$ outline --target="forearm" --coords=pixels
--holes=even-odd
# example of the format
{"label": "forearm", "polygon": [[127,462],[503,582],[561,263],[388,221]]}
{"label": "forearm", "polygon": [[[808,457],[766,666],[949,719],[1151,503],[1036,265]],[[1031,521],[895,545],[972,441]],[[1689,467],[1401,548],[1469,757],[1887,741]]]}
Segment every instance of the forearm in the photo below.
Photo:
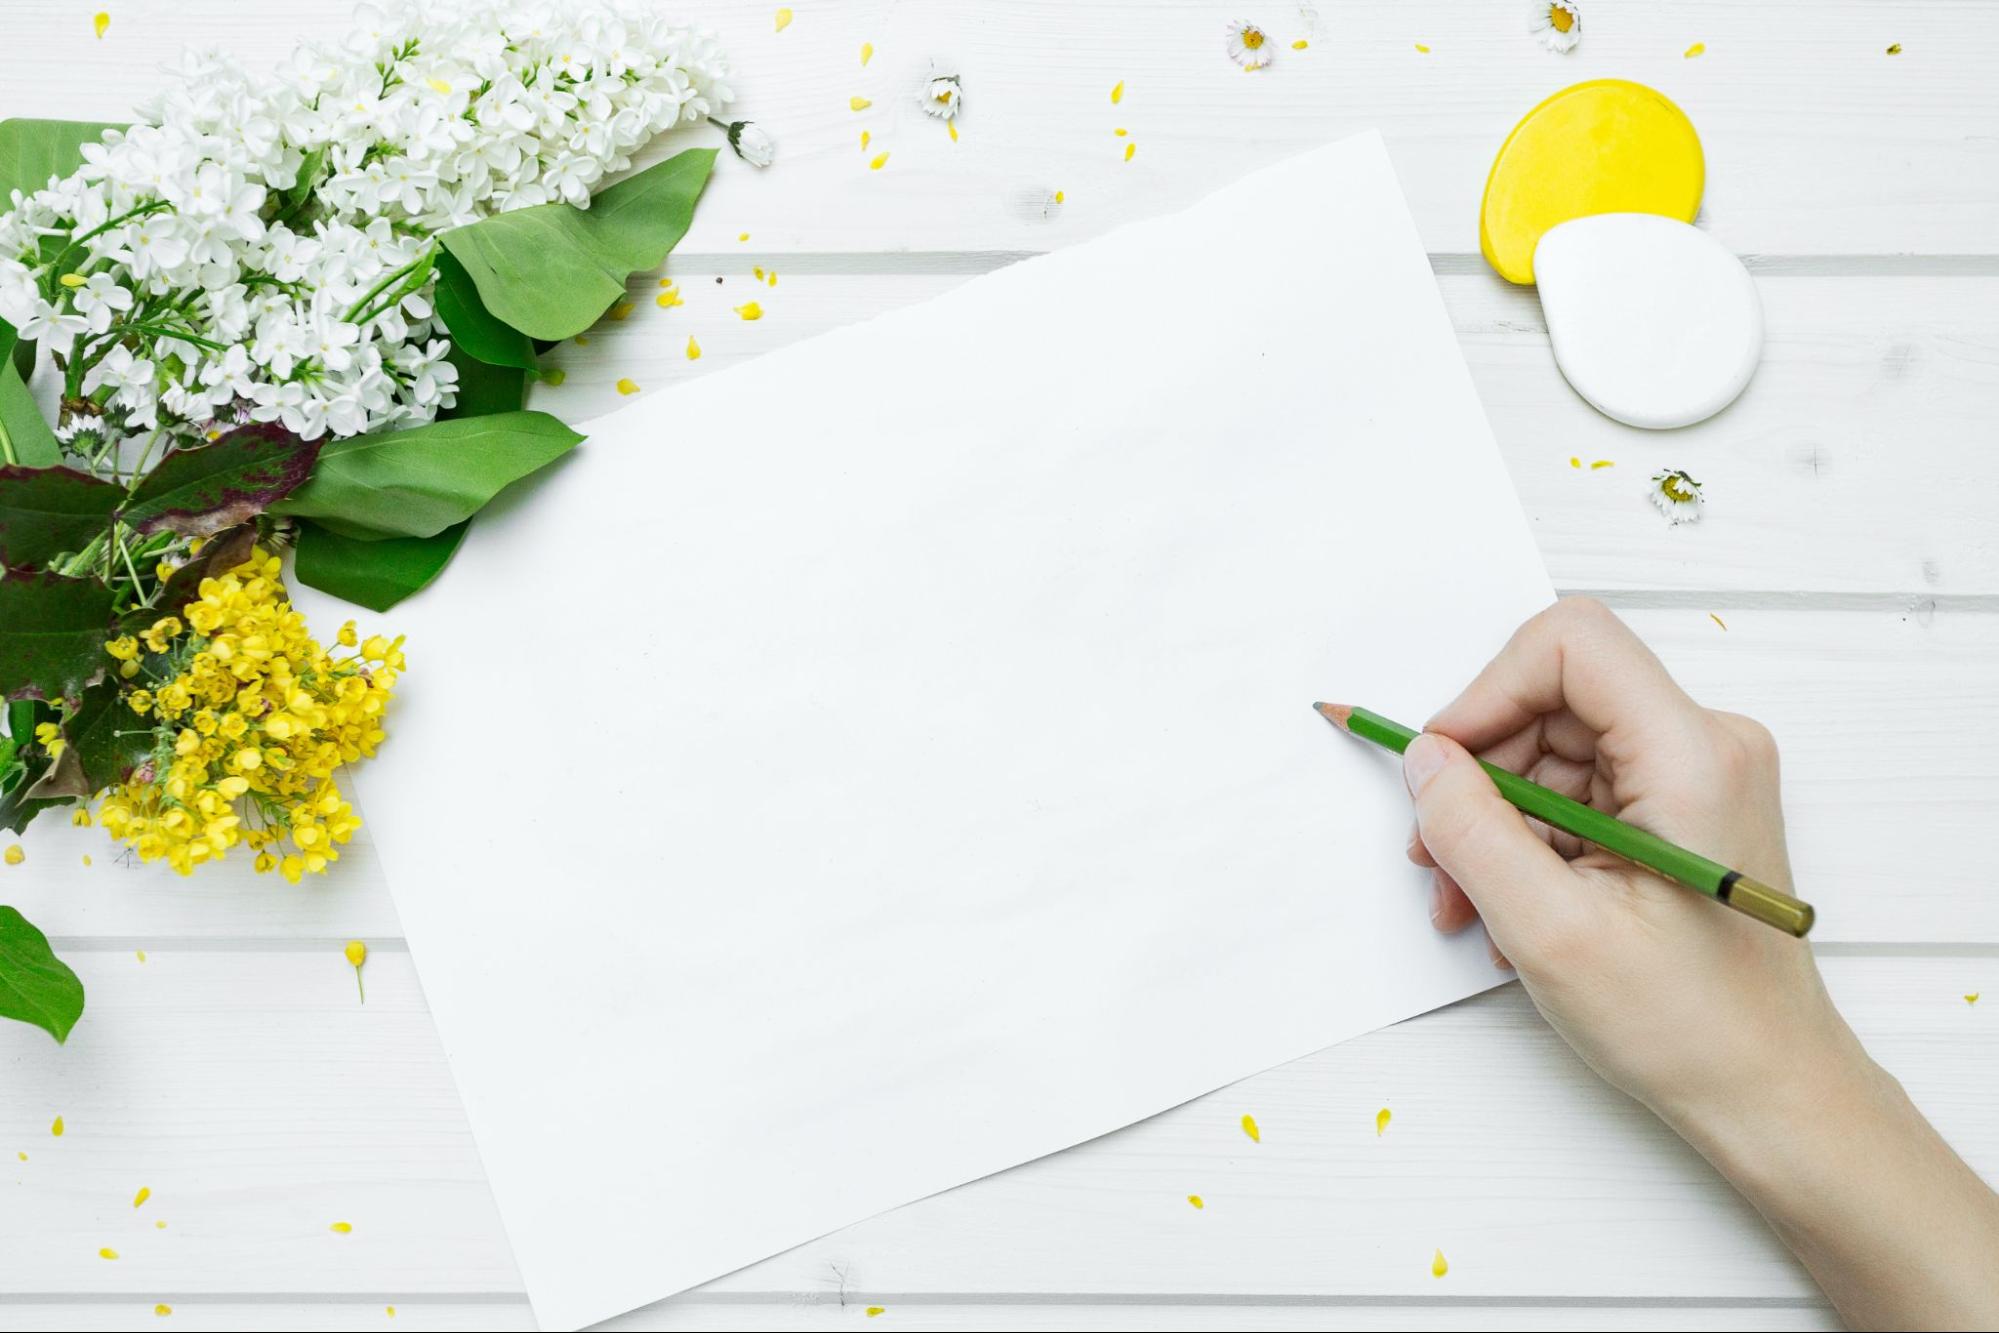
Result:
{"label": "forearm", "polygon": [[1857,1328],[1999,1328],[1999,1198],[1949,1147],[1908,1098],[1898,1082],[1870,1060],[1843,1025],[1814,1056],[1800,1052],[1797,1070],[1762,1082],[1730,1106],[1676,1109],[1667,1119],[1753,1203],[1807,1268],[1849,1324]]}

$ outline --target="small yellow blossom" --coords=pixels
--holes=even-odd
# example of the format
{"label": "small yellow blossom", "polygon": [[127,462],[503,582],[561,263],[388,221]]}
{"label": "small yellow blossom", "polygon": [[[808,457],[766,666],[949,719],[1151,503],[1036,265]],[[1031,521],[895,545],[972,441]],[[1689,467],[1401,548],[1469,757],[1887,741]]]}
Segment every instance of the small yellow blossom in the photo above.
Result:
{"label": "small yellow blossom", "polygon": [[105,11],[98,11],[93,18],[93,27],[96,38],[102,41],[110,24],[110,14]]}
{"label": "small yellow blossom", "polygon": [[170,1316],[173,1312],[172,1307],[165,1303],[157,1303],[154,1308],[154,1315],[161,1317]]}
{"label": "small yellow blossom", "polygon": [[59,757],[66,748],[66,742],[63,738],[59,724],[49,722],[38,724],[34,730],[35,741],[46,750],[51,759]]}
{"label": "small yellow blossom", "polygon": [[82,273],[76,272],[62,274],[59,280],[62,286],[73,289],[85,286],[86,278]]}
{"label": "small yellow blossom", "polygon": [[640,392],[640,386],[630,378],[620,378],[616,383],[615,388],[620,395],[627,396]]}
{"label": "small yellow blossom", "polygon": [[12,866],[17,866],[23,863],[25,859],[24,849],[18,844],[10,844],[0,856],[0,860],[4,860],[5,864]]}
{"label": "small yellow blossom", "polygon": [[329,1229],[333,1232],[339,1234],[350,1234],[353,1228],[351,1223],[344,1221],[336,1221],[331,1223]]}
{"label": "small yellow blossom", "polygon": [[[336,656],[312,639],[284,589],[278,557],[258,548],[241,564],[200,581],[193,598],[140,635],[154,674],[165,681],[157,690],[133,689],[124,698],[135,715],[152,718],[153,755],[102,797],[94,820],[145,862],[163,860],[180,875],[247,844],[261,871],[283,866],[272,849],[293,843],[297,875],[324,872],[360,824],[332,777],[339,768],[372,755],[384,736],[382,717],[403,663],[399,642],[372,656]],[[106,649],[115,659],[138,650],[129,641],[112,640]],[[350,624],[336,638],[337,647],[352,648],[356,636]]]}
{"label": "small yellow blossom", "polygon": [[120,1257],[117,1251],[109,1247],[105,1247],[98,1250],[99,1258],[106,1260],[116,1260]]}
{"label": "small yellow blossom", "polygon": [[860,96],[851,96],[850,101],[850,111],[859,112],[868,109],[872,104],[870,99]]}
{"label": "small yellow blossom", "polygon": [[746,231],[739,234],[739,243],[747,243],[750,238],[750,233]]}
{"label": "small yellow blossom", "polygon": [[361,1002],[365,1004],[365,990],[362,980],[362,969],[367,957],[367,948],[364,942],[359,940],[351,940],[346,945],[344,951],[345,958],[355,970],[358,991]]}
{"label": "small yellow blossom", "polygon": [[888,161],[890,156],[889,152],[885,151],[872,158],[869,164],[871,170],[880,170]]}
{"label": "small yellow blossom", "polygon": [[1304,50],[1308,48],[1309,42],[1304,39],[1293,40],[1292,49],[1297,50]]}
{"label": "small yellow blossom", "polygon": [[793,11],[789,8],[780,8],[776,10],[775,21],[775,31],[782,32],[791,24],[793,17]]}
{"label": "small yellow blossom", "polygon": [[1701,56],[1706,50],[1704,42],[1695,42],[1683,53],[1684,57],[1689,59]]}
{"label": "small yellow blossom", "polygon": [[761,319],[763,312],[759,303],[752,301],[733,308],[744,321],[755,321]]}
{"label": "small yellow blossom", "polygon": [[1204,1209],[1205,1205],[1204,1199],[1199,1195],[1191,1194],[1187,1196],[1187,1202],[1194,1208],[1198,1210]]}
{"label": "small yellow blossom", "polygon": [[702,350],[697,340],[691,334],[688,339],[685,351],[686,358],[691,361],[698,360],[702,355]]}
{"label": "small yellow blossom", "polygon": [[661,292],[656,298],[656,304],[662,308],[671,308],[684,305],[684,301],[677,290],[672,289]]}

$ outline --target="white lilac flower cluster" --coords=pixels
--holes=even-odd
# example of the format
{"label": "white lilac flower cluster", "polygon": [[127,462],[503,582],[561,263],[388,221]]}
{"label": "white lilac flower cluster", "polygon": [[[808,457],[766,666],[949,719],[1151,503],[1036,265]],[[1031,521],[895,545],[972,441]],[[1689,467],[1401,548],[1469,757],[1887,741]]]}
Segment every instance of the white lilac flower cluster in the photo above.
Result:
{"label": "white lilac flower cluster", "polygon": [[627,0],[532,4],[487,0],[421,0],[389,9],[362,8],[345,44],[302,46],[273,78],[255,78],[220,53],[188,54],[173,88],[141,111],[142,122],[84,148],[85,166],[27,197],[16,191],[0,227],[0,316],[40,347],[36,383],[61,378],[61,437],[72,454],[101,457],[140,434],[182,444],[244,420],[276,421],[302,437],[342,436],[425,422],[454,401],[457,373],[430,301],[436,232],[501,211],[562,200],[587,207],[592,187],[662,129],[705,118],[731,100],[726,59],[710,34],[673,27]]}

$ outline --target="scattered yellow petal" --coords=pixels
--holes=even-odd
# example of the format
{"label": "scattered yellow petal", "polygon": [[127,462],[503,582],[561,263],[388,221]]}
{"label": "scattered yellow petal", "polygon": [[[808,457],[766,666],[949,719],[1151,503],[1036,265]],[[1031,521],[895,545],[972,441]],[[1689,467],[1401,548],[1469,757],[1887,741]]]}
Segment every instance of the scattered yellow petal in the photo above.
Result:
{"label": "scattered yellow petal", "polygon": [[1253,1115],[1244,1114],[1241,1119],[1241,1125],[1244,1132],[1252,1141],[1260,1143],[1260,1130]]}
{"label": "scattered yellow petal", "polygon": [[1053,201],[1058,205],[1063,203],[1065,198],[1065,192],[1059,189],[1054,192]]}
{"label": "scattered yellow petal", "polygon": [[1886,48],[1886,54],[1892,56],[1902,53],[1903,48],[1901,43],[1896,42]]}
{"label": "scattered yellow petal", "polygon": [[1292,49],[1297,50],[1304,50],[1308,48],[1309,44],[1307,40],[1303,39],[1297,39],[1292,44]]}
{"label": "scattered yellow petal", "polygon": [[164,1219],[155,1221],[155,1226],[157,1230],[163,1230],[167,1229],[168,1224]]}
{"label": "scattered yellow petal", "polygon": [[686,358],[691,361],[700,359],[702,350],[696,339],[690,335],[686,348]]}
{"label": "scattered yellow petal", "polygon": [[150,1187],[141,1187],[134,1196],[132,1207],[136,1209],[143,1205],[151,1196]]}
{"label": "scattered yellow petal", "polygon": [[65,1131],[64,1121],[61,1115],[57,1115],[52,1122],[50,1133],[55,1137],[62,1137]]}
{"label": "scattered yellow petal", "polygon": [[578,335],[574,340],[578,346],[589,346],[590,340],[587,335]]}
{"label": "scattered yellow petal", "polygon": [[614,321],[622,322],[628,318],[634,309],[633,303],[628,301],[616,303],[607,313],[608,318]]}
{"label": "scattered yellow petal", "polygon": [[764,279],[765,273],[764,269],[760,266],[753,267],[753,273],[756,280],[761,281]]}
{"label": "scattered yellow petal", "polygon": [[872,158],[869,164],[871,170],[879,170],[886,164],[890,156],[889,152],[885,151]]}
{"label": "scattered yellow petal", "polygon": [[1441,1249],[1436,1249],[1431,1266],[1431,1272],[1434,1278],[1441,1278],[1446,1275],[1449,1266]]}
{"label": "scattered yellow petal", "polygon": [[750,234],[746,231],[739,234],[739,243],[746,243],[750,238]]}
{"label": "scattered yellow petal", "polygon": [[872,103],[870,99],[859,96],[851,96],[850,101],[850,110],[856,112],[862,111],[871,107]]}
{"label": "scattered yellow petal", "polygon": [[1414,48],[1417,52],[1426,54],[1430,52],[1431,48],[1423,43],[1415,43]]}
{"label": "scattered yellow petal", "polygon": [[1135,142],[1125,144],[1124,160],[1128,162],[1132,160],[1135,153]]}
{"label": "scattered yellow petal", "polygon": [[147,956],[145,950],[142,949],[135,951],[136,960],[143,964],[147,961]]}
{"label": "scattered yellow petal", "polygon": [[1725,632],[1727,628],[1726,624],[1718,614],[1710,612],[1710,618]]}
{"label": "scattered yellow petal", "polygon": [[1572,468],[1581,469],[1581,462],[1578,456],[1571,456],[1569,461]]}
{"label": "scattered yellow petal", "polygon": [[86,867],[92,866],[92,859],[88,853],[82,855],[82,864]]}
{"label": "scattered yellow petal", "polygon": [[22,864],[25,859],[24,849],[18,844],[12,844],[7,847],[4,854],[0,854],[0,860],[4,860],[7,865],[14,866]]}
{"label": "scattered yellow petal", "polygon": [[110,15],[106,12],[100,11],[93,16],[93,27],[97,39],[102,40],[110,23]]}
{"label": "scattered yellow petal", "polygon": [[615,388],[619,394],[627,396],[640,392],[640,385],[628,378],[620,378],[616,383]]}
{"label": "scattered yellow petal", "polygon": [[393,1319],[396,1315],[396,1307],[388,1304],[385,1308],[386,1316]]}
{"label": "scattered yellow petal", "polygon": [[1613,460],[1593,460],[1590,466],[1592,470],[1599,470],[1615,466]]}
{"label": "scattered yellow petal", "polygon": [[669,290],[661,293],[656,297],[656,304],[662,308],[671,308],[685,304],[680,294],[676,291]]}
{"label": "scattered yellow petal", "polygon": [[777,271],[773,270],[769,272],[767,279],[767,286],[773,288],[777,285],[778,277]]}
{"label": "scattered yellow petal", "polygon": [[433,77],[426,80],[427,86],[440,95],[448,95],[453,91],[452,84],[442,79]]}
{"label": "scattered yellow petal", "polygon": [[[1968,1005],[1974,1005],[1978,1002],[1981,992],[1966,993],[1963,997]],[[26,1155],[22,1154],[24,1161]]]}
{"label": "scattered yellow petal", "polygon": [[733,308],[739,317],[746,321],[755,321],[761,319],[763,312],[761,307],[755,300]]}
{"label": "scattered yellow petal", "polygon": [[351,1223],[343,1221],[337,1221],[330,1224],[330,1230],[335,1233],[342,1234],[350,1234],[353,1228]]}
{"label": "scattered yellow petal", "polygon": [[775,15],[775,31],[781,32],[789,26],[793,18],[793,11],[789,8],[778,8]]}
{"label": "scattered yellow petal", "polygon": [[173,1312],[172,1307],[165,1303],[157,1303],[154,1308],[154,1315],[161,1317],[170,1316]]}
{"label": "scattered yellow petal", "polygon": [[1696,42],[1686,49],[1682,58],[1695,58],[1701,55],[1705,52],[1705,44],[1701,42]]}
{"label": "scattered yellow petal", "polygon": [[1118,137],[1126,137],[1128,134],[1128,129],[1123,127],[1114,128],[1114,135]]}
{"label": "scattered yellow petal", "polygon": [[101,1259],[106,1260],[117,1260],[119,1256],[116,1250],[108,1247],[102,1247],[98,1252]]}
{"label": "scattered yellow petal", "polygon": [[1188,1203],[1197,1210],[1204,1209],[1205,1205],[1202,1196],[1190,1194],[1187,1198]]}
{"label": "scattered yellow petal", "polygon": [[1110,100],[1112,104],[1120,104],[1123,96],[1125,85],[1123,81],[1119,81],[1110,92]]}
{"label": "scattered yellow petal", "polygon": [[870,1318],[877,1317],[885,1312],[885,1307],[879,1306],[870,1306],[865,1308],[865,1315]]}
{"label": "scattered yellow petal", "polygon": [[860,147],[864,152],[868,147],[871,140],[871,135],[869,131],[863,130],[860,134]]}
{"label": "scattered yellow petal", "polygon": [[860,48],[860,64],[865,67],[871,59],[875,49],[871,43],[864,42]]}
{"label": "scattered yellow petal", "polygon": [[948,133],[952,142],[956,143],[959,139],[959,132],[955,120],[951,120],[945,122]]}
{"label": "scattered yellow petal", "polygon": [[566,370],[560,367],[552,367],[539,372],[540,379],[545,384],[551,387],[558,387],[566,382]]}
{"label": "scattered yellow petal", "polygon": [[24,1151],[17,1151],[17,1156],[19,1160],[24,1162],[29,1160],[29,1155]]}
{"label": "scattered yellow petal", "polygon": [[1389,1108],[1384,1107],[1379,1110],[1375,1119],[1378,1137],[1384,1134],[1392,1118],[1392,1113]]}

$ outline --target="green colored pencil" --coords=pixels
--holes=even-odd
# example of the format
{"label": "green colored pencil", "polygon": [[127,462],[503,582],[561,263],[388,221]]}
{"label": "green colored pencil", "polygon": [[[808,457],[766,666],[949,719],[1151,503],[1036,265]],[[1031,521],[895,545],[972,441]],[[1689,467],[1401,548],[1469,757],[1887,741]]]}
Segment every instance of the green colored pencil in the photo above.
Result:
{"label": "green colored pencil", "polygon": [[[1808,903],[1520,776],[1480,760],[1503,797],[1527,815],[1723,903],[1759,921],[1798,937],[1808,934],[1816,914]],[[1365,709],[1321,702],[1314,709],[1343,731],[1401,755],[1419,732]]]}

